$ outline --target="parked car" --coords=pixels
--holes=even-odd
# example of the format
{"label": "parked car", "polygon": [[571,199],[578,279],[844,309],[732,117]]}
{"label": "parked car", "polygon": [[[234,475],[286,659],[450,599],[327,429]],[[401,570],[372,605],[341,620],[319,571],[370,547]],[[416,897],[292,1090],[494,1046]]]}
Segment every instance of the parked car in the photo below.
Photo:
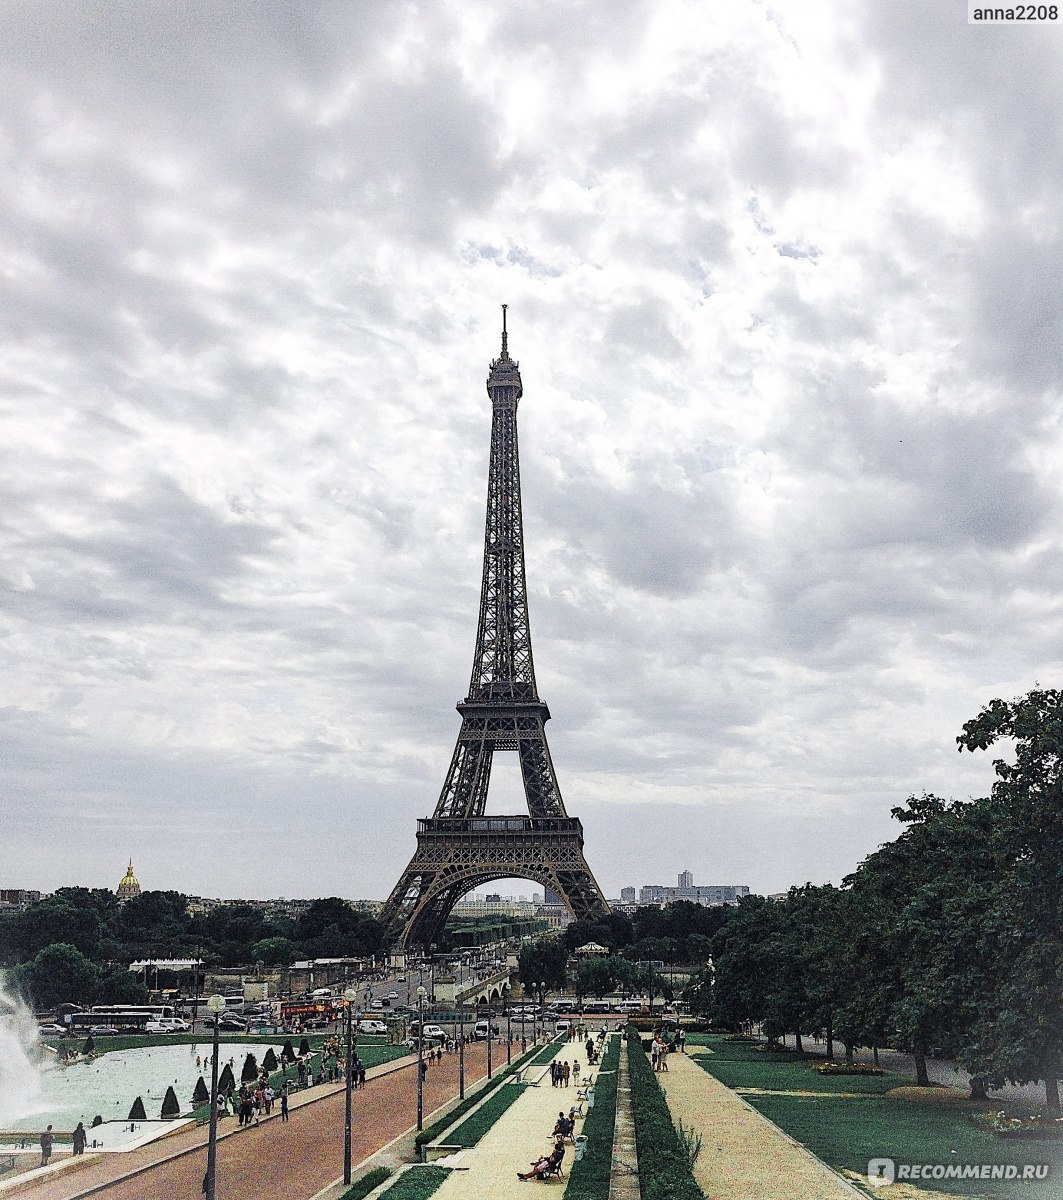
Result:
{"label": "parked car", "polygon": [[561,1019],[556,1022],[555,1027],[555,1033],[563,1033],[569,1030],[571,1023],[568,1019]]}
{"label": "parked car", "polygon": [[147,1022],[145,1026],[145,1032],[149,1033],[160,1034],[182,1033],[190,1031],[191,1027],[189,1023],[179,1018],[160,1018]]}
{"label": "parked car", "polygon": [[89,1035],[94,1037],[107,1036],[118,1036],[120,1032],[116,1026],[102,1024],[93,1026],[89,1030]]}
{"label": "parked car", "polygon": [[371,1002],[371,1009],[375,1011],[381,1011],[384,1007],[384,1002],[378,999]]}
{"label": "parked car", "polygon": [[39,1026],[37,1031],[39,1036],[53,1036],[62,1035],[65,1031],[64,1027],[55,1023],[47,1023]]}
{"label": "parked car", "polygon": [[[226,1014],[218,1018],[218,1029],[223,1030],[237,1032],[247,1032],[250,1023],[244,1018],[234,1014]],[[206,1024],[208,1028],[214,1028],[214,1018],[208,1018]]]}
{"label": "parked car", "polygon": [[388,993],[388,998],[393,1000],[399,998],[399,993],[393,990]]}
{"label": "parked car", "polygon": [[[431,1023],[426,1023],[423,1030],[423,1034],[427,1042],[440,1042],[446,1040],[447,1035],[444,1029],[437,1024]],[[418,1022],[412,1022],[410,1026],[411,1036],[416,1037],[420,1031]]]}

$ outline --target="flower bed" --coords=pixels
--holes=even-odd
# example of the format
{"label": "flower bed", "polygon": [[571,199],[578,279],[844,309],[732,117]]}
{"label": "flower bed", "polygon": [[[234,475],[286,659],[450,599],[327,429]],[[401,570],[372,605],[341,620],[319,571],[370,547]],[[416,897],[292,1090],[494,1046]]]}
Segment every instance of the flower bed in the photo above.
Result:
{"label": "flower bed", "polygon": [[1016,1116],[1000,1111],[969,1114],[969,1121],[978,1128],[989,1131],[998,1137],[1012,1139],[1049,1140],[1063,1140],[1063,1118],[1053,1118],[1041,1115],[1029,1116]]}
{"label": "flower bed", "polygon": [[813,1064],[814,1069],[821,1075],[834,1076],[840,1075],[853,1076],[881,1076],[886,1073],[884,1069],[868,1064],[827,1061]]}

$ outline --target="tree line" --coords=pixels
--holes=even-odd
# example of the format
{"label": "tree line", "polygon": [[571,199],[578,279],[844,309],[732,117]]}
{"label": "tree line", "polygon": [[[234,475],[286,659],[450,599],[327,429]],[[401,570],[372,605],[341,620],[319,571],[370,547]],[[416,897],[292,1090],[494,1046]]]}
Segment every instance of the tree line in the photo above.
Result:
{"label": "tree line", "polygon": [[268,965],[287,965],[302,958],[371,956],[383,950],[383,930],[378,920],[334,896],[313,901],[297,918],[240,904],[220,906],[200,915],[188,913],[188,898],[175,891],[146,891],[122,904],[110,890],[64,887],[18,913],[0,914],[0,963],[11,970],[15,982],[41,1009],[66,1000],[85,1003],[136,1002],[146,998],[142,985],[127,970],[132,961],[148,958],[199,958],[211,966],[239,966],[259,962]]}
{"label": "tree line", "polygon": [[711,963],[693,978],[686,996],[697,1011],[728,1027],[757,1022],[769,1038],[817,1033],[842,1043],[850,1057],[855,1047],[894,1047],[914,1054],[919,1084],[927,1084],[927,1055],[951,1057],[972,1074],[975,1093],[1008,1083],[1043,1083],[1048,1113],[1060,1115],[1058,1080],[1063,1072],[1063,692],[1039,689],[1010,702],[994,700],[962,728],[956,748],[974,753],[1002,745],[1003,753],[993,764],[996,778],[989,796],[959,802],[924,793],[892,811],[904,831],[865,859],[840,885],[794,887],[781,902],[750,896],[728,911],[725,923],[712,939]]}

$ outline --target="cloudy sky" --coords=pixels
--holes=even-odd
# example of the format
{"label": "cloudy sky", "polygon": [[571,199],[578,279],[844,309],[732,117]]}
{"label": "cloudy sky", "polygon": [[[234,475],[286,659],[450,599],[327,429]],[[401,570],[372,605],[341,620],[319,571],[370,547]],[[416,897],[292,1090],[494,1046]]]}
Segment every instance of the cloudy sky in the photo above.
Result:
{"label": "cloudy sky", "polygon": [[[804,881],[839,880],[896,829],[888,810],[916,791],[968,797],[989,789],[990,761],[955,751],[960,726],[992,698],[1059,684],[1063,647],[1060,389],[1063,358],[1063,33],[1049,28],[968,27],[963,0],[843,0],[709,5],[700,0],[460,0],[432,3],[302,0],[5,0],[0,81],[0,422],[0,886],[116,885],[131,855],[143,885],[218,896],[385,896],[413,852],[415,820],[433,810],[454,743],[474,645],[490,415],[484,384],[505,301],[524,382],[520,427],[531,612],[540,691],[554,713],[548,732],[567,808],[585,822],[588,858],[607,894],[691,869],[697,881],[776,891]],[[495,767],[494,811],[518,804],[515,763],[504,755]]]}

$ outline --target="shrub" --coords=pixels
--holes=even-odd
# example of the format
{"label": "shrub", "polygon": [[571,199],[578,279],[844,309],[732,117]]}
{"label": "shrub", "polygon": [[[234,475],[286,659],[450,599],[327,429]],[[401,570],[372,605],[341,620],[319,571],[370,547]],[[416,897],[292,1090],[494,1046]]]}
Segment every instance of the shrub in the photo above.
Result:
{"label": "shrub", "polygon": [[346,1193],[342,1196],[340,1200],[361,1200],[388,1179],[394,1173],[387,1167],[377,1167],[372,1169],[360,1179],[356,1181]]}
{"label": "shrub", "polygon": [[142,1120],[146,1120],[146,1112],[142,1097],[138,1096],[131,1107],[127,1119],[131,1121]]}
{"label": "shrub", "polygon": [[209,1090],[202,1075],[198,1079],[193,1092],[192,1099],[193,1105],[199,1105],[208,1102],[210,1097]]}
{"label": "shrub", "polygon": [[249,1052],[246,1056],[241,1073],[241,1083],[255,1082],[258,1077],[258,1068],[256,1056]]}
{"label": "shrub", "polygon": [[231,1067],[226,1063],[219,1078],[218,1084],[219,1092],[223,1094],[235,1089],[235,1077]]}
{"label": "shrub", "polygon": [[628,1055],[634,1124],[639,1152],[639,1171],[642,1200],[703,1200],[703,1193],[692,1176],[687,1153],[672,1122],[667,1103],[640,1043],[637,1033],[630,1031],[628,1039]]}
{"label": "shrub", "polygon": [[311,1054],[311,1050],[309,1042],[307,1038],[303,1037],[300,1042],[299,1049],[299,1055],[305,1057]]}
{"label": "shrub", "polygon": [[165,1094],[161,1109],[160,1116],[163,1119],[175,1118],[180,1116],[180,1104],[172,1086],[169,1086]]}
{"label": "shrub", "polygon": [[415,1166],[401,1174],[396,1181],[382,1194],[390,1200],[425,1200],[435,1192],[450,1173],[450,1169],[433,1166]]}
{"label": "shrub", "polygon": [[290,1063],[295,1060],[296,1056],[290,1040],[286,1040],[282,1046],[281,1055],[282,1062]]}
{"label": "shrub", "polygon": [[278,1059],[271,1045],[267,1050],[263,1058],[262,1066],[268,1071],[272,1072],[278,1069]]}

